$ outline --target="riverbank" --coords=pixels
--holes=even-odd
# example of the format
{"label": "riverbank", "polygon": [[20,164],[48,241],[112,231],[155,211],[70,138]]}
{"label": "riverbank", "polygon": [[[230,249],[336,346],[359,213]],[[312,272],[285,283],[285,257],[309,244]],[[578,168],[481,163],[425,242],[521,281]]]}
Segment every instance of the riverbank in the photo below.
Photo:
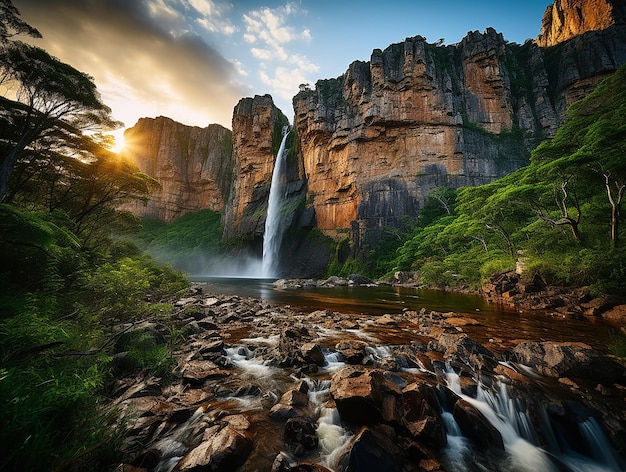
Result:
{"label": "riverbank", "polygon": [[[612,324],[618,328],[626,328],[626,299],[614,295],[592,296],[588,287],[573,288],[547,285],[538,277],[528,280],[513,271],[493,275],[489,281],[477,290],[470,290],[465,287],[446,287],[445,290],[462,293],[467,293],[480,296],[490,303],[504,304],[518,311],[530,311],[565,317],[584,317],[601,319]],[[283,290],[309,289],[313,287],[320,288],[352,287],[359,286],[371,287],[386,285],[408,288],[429,288],[420,283],[419,275],[411,272],[397,272],[385,280],[375,281],[361,275],[354,274],[344,278],[334,276],[323,280],[307,279],[281,279],[274,282],[274,287]]]}
{"label": "riverbank", "polygon": [[[623,362],[585,344],[520,338],[478,342],[468,332],[481,328],[479,321],[467,315],[411,310],[374,316],[325,310],[308,312],[251,298],[202,292],[199,284],[194,295],[177,301],[167,324],[156,322],[125,326],[126,332],[142,332],[160,343],[172,343],[173,332],[184,339],[175,352],[175,366],[169,374],[158,378],[144,374],[123,377],[123,352],[115,353],[120,374],[110,392],[111,404],[118,408],[127,432],[122,470],[318,471],[331,470],[464,470],[462,463],[482,464],[488,470],[513,470],[511,465],[529,458],[529,451],[542,465],[541,470],[574,470],[573,460],[621,471],[625,450],[621,439],[626,431],[626,371]],[[492,423],[490,414],[502,415],[489,406],[489,398],[516,410],[505,424]],[[579,425],[592,428],[604,451],[590,445]],[[537,470],[537,464],[516,464],[514,470]],[[513,417],[526,418],[525,433]]]}

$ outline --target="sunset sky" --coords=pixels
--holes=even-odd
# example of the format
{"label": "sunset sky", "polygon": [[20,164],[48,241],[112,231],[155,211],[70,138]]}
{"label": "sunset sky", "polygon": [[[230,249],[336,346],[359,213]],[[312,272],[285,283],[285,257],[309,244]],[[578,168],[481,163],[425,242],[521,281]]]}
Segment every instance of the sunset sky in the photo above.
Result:
{"label": "sunset sky", "polygon": [[432,43],[444,38],[447,45],[459,42],[468,32],[493,27],[509,41],[521,43],[539,34],[542,16],[550,0],[528,0],[521,2],[494,0],[390,0],[373,2],[349,0],[297,0],[293,2],[266,0],[13,0],[25,21],[39,29],[44,39],[31,41],[58,58],[93,77],[105,103],[113,109],[114,117],[130,128],[141,117],[167,116],[187,125],[204,126],[216,122],[230,129],[233,108],[242,97],[269,94],[290,120],[293,116],[291,101],[300,84],[340,76],[354,60],[368,61],[373,49],[382,48],[419,34]]}

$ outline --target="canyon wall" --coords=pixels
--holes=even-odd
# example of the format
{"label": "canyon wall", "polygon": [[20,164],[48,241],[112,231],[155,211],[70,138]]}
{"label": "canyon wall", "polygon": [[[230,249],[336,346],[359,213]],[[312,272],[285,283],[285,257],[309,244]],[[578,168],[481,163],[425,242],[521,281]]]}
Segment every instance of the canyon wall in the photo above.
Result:
{"label": "canyon wall", "polygon": [[169,222],[187,213],[201,209],[222,210],[230,194],[230,189],[233,184],[232,163],[232,132],[216,123],[204,128],[183,125],[165,117],[140,119],[135,126],[126,130],[124,134],[126,145],[121,155],[134,161],[142,172],[156,179],[161,187],[152,193],[147,201],[128,204],[125,208],[136,214]]}
{"label": "canyon wall", "polygon": [[[287,175],[282,194],[287,195],[283,215],[290,220],[290,237],[286,238],[285,264],[302,268],[300,275],[306,276],[306,265],[315,264],[319,273],[325,255],[301,242],[313,227],[336,240],[348,236],[356,249],[375,242],[377,230],[400,223],[404,216],[417,216],[433,188],[484,184],[503,176],[527,163],[532,149],[561,125],[569,105],[588,94],[596,85],[626,61],[626,32],[624,4],[613,0],[558,0],[547,8],[540,36],[521,45],[507,42],[501,34],[490,28],[483,32],[471,32],[457,45],[430,44],[420,35],[372,52],[369,62],[354,61],[342,76],[318,81],[313,88],[304,87],[293,99],[294,121],[290,138]],[[207,208],[223,211],[224,238],[242,240],[259,252],[262,241],[271,174],[286,118],[268,95],[242,99],[233,111],[231,149],[229,132],[215,124],[205,129],[186,127],[163,118],[141,121],[127,132],[141,147],[133,154],[141,170],[161,181],[162,193],[152,196],[142,213],[169,221],[184,212]]]}
{"label": "canyon wall", "polygon": [[283,127],[290,122],[274,104],[270,95],[259,96],[251,98],[242,98],[234,108],[232,121],[233,139],[234,183],[228,203],[224,210],[224,234],[225,238],[240,237],[247,239],[262,238],[267,207],[267,202],[276,153],[280,145]]}
{"label": "canyon wall", "polygon": [[536,41],[540,47],[551,47],[590,31],[599,31],[607,29],[615,25],[624,25],[626,21],[626,4],[621,0],[557,0],[546,9],[542,23],[542,30]]}
{"label": "canyon wall", "polygon": [[301,90],[294,98],[295,122],[308,184],[308,200],[314,208],[318,227],[327,235],[337,237],[350,231],[353,241],[359,246],[377,228],[396,225],[404,215],[417,215],[430,191],[437,186],[454,187],[483,184],[503,176],[528,162],[531,150],[542,139],[553,134],[563,121],[567,107],[590,92],[600,81],[626,61],[626,36],[624,26],[616,24],[599,31],[582,31],[571,39],[543,49],[531,40],[522,45],[509,43],[492,28],[483,33],[471,32],[458,44],[447,46],[429,44],[418,36],[373,52],[369,62],[354,62],[341,77],[316,82],[314,90]]}

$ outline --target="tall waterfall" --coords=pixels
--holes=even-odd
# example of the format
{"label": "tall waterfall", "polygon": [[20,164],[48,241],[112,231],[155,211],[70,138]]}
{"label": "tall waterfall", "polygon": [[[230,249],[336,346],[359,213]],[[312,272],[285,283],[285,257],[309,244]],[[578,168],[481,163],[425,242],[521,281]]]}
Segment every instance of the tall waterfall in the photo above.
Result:
{"label": "tall waterfall", "polygon": [[290,129],[288,125],[283,128],[283,137],[277,154],[272,176],[268,204],[268,208],[265,225],[263,247],[262,276],[267,278],[276,276],[276,268],[278,261],[279,251],[284,230],[282,220],[279,216],[280,205],[281,201],[281,181],[285,159],[285,145]]}

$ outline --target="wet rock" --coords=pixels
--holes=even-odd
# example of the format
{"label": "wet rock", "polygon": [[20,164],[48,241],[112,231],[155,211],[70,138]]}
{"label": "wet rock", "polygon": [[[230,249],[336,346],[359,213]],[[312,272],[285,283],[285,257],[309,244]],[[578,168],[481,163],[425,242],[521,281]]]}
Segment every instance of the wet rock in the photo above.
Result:
{"label": "wet rock", "polygon": [[431,385],[422,381],[421,383],[414,383],[404,388],[402,392],[401,403],[402,408],[401,423],[410,433],[413,438],[419,441],[424,442],[438,448],[445,446],[446,442],[446,430],[439,414],[440,409],[435,388]]}
{"label": "wet rock", "polygon": [[303,359],[303,362],[309,364],[314,364],[318,366],[324,366],[325,362],[324,355],[321,348],[319,344],[310,342],[303,344],[300,348],[300,353]]}
{"label": "wet rock", "polygon": [[307,419],[298,417],[300,418],[291,418],[285,423],[284,437],[285,441],[294,453],[297,456],[301,456],[312,450],[316,449],[318,445],[318,438],[316,434],[316,425],[311,421]]}
{"label": "wet rock", "polygon": [[318,286],[323,287],[329,288],[343,286],[347,286],[348,284],[348,280],[336,276],[332,276],[318,284]]}
{"label": "wet rock", "polygon": [[[466,336],[462,335],[449,345],[444,353],[444,358],[467,366],[472,370],[477,369],[481,370],[492,371],[498,364],[498,360],[495,355],[481,344]],[[441,345],[443,336],[440,336],[439,341]]]}
{"label": "wet rock", "polygon": [[308,364],[303,357],[301,347],[305,344],[311,341],[311,336],[308,330],[304,327],[294,327],[285,328],[280,335],[278,348],[280,356],[280,362],[281,366],[300,366]]}
{"label": "wet rock", "polygon": [[464,435],[471,439],[479,448],[485,450],[489,449],[504,450],[504,446],[502,438],[498,430],[485,418],[483,414],[467,401],[459,398],[455,403],[453,411],[453,415]]}
{"label": "wet rock", "polygon": [[364,342],[356,340],[348,340],[339,342],[335,346],[335,350],[340,353],[344,360],[348,364],[360,364],[366,356],[366,349],[367,344]]}
{"label": "wet rock", "polygon": [[552,377],[580,377],[592,379],[604,383],[624,383],[626,379],[626,368],[622,365],[586,344],[582,343],[536,342],[524,342],[519,344],[514,348],[513,352],[519,362],[534,368],[541,374]]}
{"label": "wet rock", "polygon": [[193,384],[200,384],[209,379],[222,378],[229,375],[229,371],[223,369],[213,362],[208,360],[193,360],[184,364],[181,369],[181,374],[184,381]]}
{"label": "wet rock", "polygon": [[273,406],[269,412],[269,416],[276,419],[285,420],[292,418],[304,416],[308,414],[309,399],[306,391],[302,391],[301,389],[291,389],[284,393],[278,403]]}
{"label": "wet rock", "polygon": [[626,326],[626,305],[617,305],[606,311],[602,314],[602,318],[608,321],[616,324],[620,326]]}
{"label": "wet rock", "polygon": [[244,464],[253,448],[253,442],[247,430],[250,426],[245,417],[231,417],[231,422],[226,418],[222,424],[206,430],[201,444],[193,449],[184,456],[173,470],[177,472],[199,472],[203,471],[230,472]]}
{"label": "wet rock", "polygon": [[394,438],[390,438],[386,435],[367,427],[363,427],[359,431],[352,439],[339,461],[339,465],[338,470],[344,470],[364,472],[400,472],[403,468],[400,463],[402,454]]}
{"label": "wet rock", "polygon": [[348,281],[348,285],[373,285],[375,282],[371,279],[362,275],[358,274],[351,274],[347,276]]}
{"label": "wet rock", "polygon": [[378,424],[383,418],[382,408],[386,397],[399,397],[401,393],[399,387],[380,370],[366,370],[365,368],[345,367],[332,376],[330,391],[342,419],[348,422],[361,425]]}

